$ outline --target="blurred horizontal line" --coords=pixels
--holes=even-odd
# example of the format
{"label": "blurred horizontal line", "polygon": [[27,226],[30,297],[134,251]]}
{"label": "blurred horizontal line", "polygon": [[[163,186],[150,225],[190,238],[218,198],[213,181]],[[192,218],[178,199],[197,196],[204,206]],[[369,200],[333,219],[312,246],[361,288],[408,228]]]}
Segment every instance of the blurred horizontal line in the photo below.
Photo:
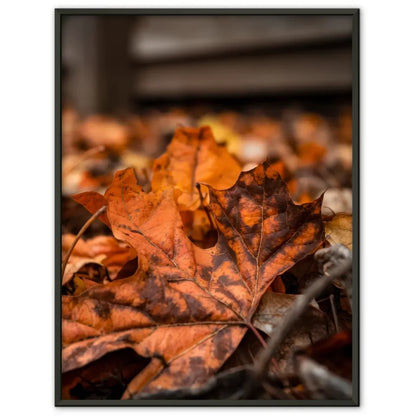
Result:
{"label": "blurred horizontal line", "polygon": [[298,52],[315,50],[322,51],[333,49],[337,47],[343,48],[348,47],[352,48],[352,39],[351,35],[342,35],[336,38],[316,39],[306,42],[304,40],[277,44],[254,46],[245,47],[243,46],[238,48],[232,47],[221,49],[195,52],[195,51],[162,57],[146,58],[135,57],[132,61],[133,65],[138,67],[188,62],[197,62],[228,58],[251,56],[255,57],[260,55]]}
{"label": "blurred horizontal line", "polygon": [[133,107],[142,109],[156,107],[160,109],[175,106],[213,106],[218,108],[241,109],[255,107],[272,107],[275,109],[283,109],[293,105],[298,105],[311,110],[318,109],[328,112],[334,111],[336,106],[351,105],[352,99],[352,92],[351,88],[331,90],[314,90],[298,92],[289,91],[276,93],[242,93],[230,95],[177,95],[173,97],[162,96],[142,97],[135,96],[132,100]]}

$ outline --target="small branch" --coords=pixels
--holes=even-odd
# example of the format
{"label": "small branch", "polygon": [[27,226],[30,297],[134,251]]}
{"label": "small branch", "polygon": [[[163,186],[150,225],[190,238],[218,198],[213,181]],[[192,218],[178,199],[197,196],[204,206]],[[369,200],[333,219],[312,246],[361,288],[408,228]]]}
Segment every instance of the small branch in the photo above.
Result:
{"label": "small branch", "polygon": [[99,145],[84,152],[71,166],[67,167],[63,173],[63,176],[67,175],[80,165],[82,163],[86,160],[97,154],[101,153],[105,150],[105,146],[101,145]]}
{"label": "small branch", "polygon": [[300,376],[305,386],[312,396],[313,399],[351,399],[352,395],[352,387],[351,382],[331,372],[325,367],[319,364],[313,360],[305,356],[300,355],[300,356],[296,358],[296,364]]}
{"label": "small branch", "polygon": [[93,214],[83,226],[78,233],[73,242],[70,248],[66,254],[62,264],[62,278],[63,278],[66,266],[74,248],[78,241],[91,224],[92,222],[105,212],[107,206],[103,206],[94,214]]}
{"label": "small branch", "polygon": [[336,309],[334,301],[334,296],[332,293],[329,297],[331,307],[331,311],[333,316],[336,333],[340,332],[339,331],[339,324]]}
{"label": "small branch", "polygon": [[280,327],[273,334],[266,349],[262,350],[259,354],[257,361],[254,366],[254,373],[255,377],[248,381],[246,389],[246,394],[250,397],[254,391],[258,390],[258,387],[265,377],[271,360],[275,352],[280,346],[283,341],[296,322],[303,314],[312,300],[331,284],[333,280],[340,278],[350,272],[352,265],[352,257],[344,259],[338,266],[333,268],[330,272],[314,282],[307,289],[302,296],[297,299],[292,307],[284,317]]}
{"label": "small branch", "polygon": [[293,397],[285,392],[281,389],[267,382],[263,383],[264,390],[272,397],[270,398],[275,398],[279,400],[288,400],[293,399]]}

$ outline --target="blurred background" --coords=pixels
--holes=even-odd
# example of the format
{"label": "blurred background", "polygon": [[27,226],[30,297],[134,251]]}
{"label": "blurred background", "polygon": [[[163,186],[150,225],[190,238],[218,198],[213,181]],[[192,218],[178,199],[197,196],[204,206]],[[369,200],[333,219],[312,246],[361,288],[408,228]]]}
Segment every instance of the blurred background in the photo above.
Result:
{"label": "blurred background", "polygon": [[177,127],[210,125],[217,142],[227,147],[245,171],[268,158],[281,161],[290,190],[296,202],[306,202],[326,191],[323,212],[328,215],[338,212],[351,213],[352,151],[352,16],[330,15],[244,15],[100,16],[62,16],[62,66],[63,214],[64,232],[76,232],[85,221],[84,214],[76,211],[69,195],[86,190],[103,191],[111,182],[114,170],[134,166],[139,180],[145,187],[151,180],[153,160],[165,151]]}

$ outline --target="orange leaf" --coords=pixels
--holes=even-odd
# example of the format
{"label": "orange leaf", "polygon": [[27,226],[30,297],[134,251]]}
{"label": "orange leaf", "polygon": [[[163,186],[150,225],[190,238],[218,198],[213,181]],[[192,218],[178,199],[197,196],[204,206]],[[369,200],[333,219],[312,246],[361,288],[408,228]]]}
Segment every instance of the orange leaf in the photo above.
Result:
{"label": "orange leaf", "polygon": [[[86,192],[74,195],[72,197],[75,201],[87,208],[90,212],[94,213],[107,204],[107,200],[100,194],[91,190],[90,192]],[[106,213],[104,213],[98,217],[105,224],[111,228],[110,224],[107,217]]]}
{"label": "orange leaf", "polygon": [[[80,268],[89,263],[94,263],[98,262],[107,268],[110,280],[114,279],[125,264],[136,257],[135,251],[127,245],[118,241],[113,236],[99,236],[85,240],[79,239],[70,256],[63,280],[63,284],[66,284]],[[73,234],[64,234],[62,237],[62,249],[63,253],[67,252],[71,246],[75,238]],[[91,206],[94,210],[96,201],[93,197],[91,200]]]}
{"label": "orange leaf", "polygon": [[274,167],[264,164],[248,172],[241,173],[234,186],[222,191],[209,187],[210,207],[218,225],[218,240],[216,246],[205,250],[197,247],[186,237],[180,214],[174,200],[174,191],[170,186],[158,192],[144,193],[138,185],[132,169],[117,172],[114,181],[105,194],[108,205],[107,215],[115,237],[128,243],[136,250],[141,264],[147,263],[146,275],[142,272],[130,277],[88,290],[78,297],[64,296],[62,310],[64,322],[71,323],[63,326],[63,372],[84,366],[110,352],[124,348],[132,348],[140,356],[152,358],[150,364],[131,381],[123,397],[126,398],[135,393],[202,385],[217,371],[238,345],[251,322],[261,298],[274,279],[317,248],[323,241],[324,232],[320,214],[321,199],[302,205],[294,204],[283,181]]}
{"label": "orange leaf", "polygon": [[306,143],[301,143],[298,147],[298,151],[299,157],[303,165],[312,165],[317,164],[322,161],[327,152],[327,148],[315,142],[308,142]]}
{"label": "orange leaf", "polygon": [[200,206],[200,198],[196,187],[197,183],[203,183],[219,189],[227,189],[235,183],[241,170],[236,160],[230,155],[225,147],[221,147],[216,143],[209,127],[199,128],[181,128],[177,130],[166,152],[154,162],[152,185],[153,191],[174,188],[180,191],[175,199],[182,210],[194,210]]}

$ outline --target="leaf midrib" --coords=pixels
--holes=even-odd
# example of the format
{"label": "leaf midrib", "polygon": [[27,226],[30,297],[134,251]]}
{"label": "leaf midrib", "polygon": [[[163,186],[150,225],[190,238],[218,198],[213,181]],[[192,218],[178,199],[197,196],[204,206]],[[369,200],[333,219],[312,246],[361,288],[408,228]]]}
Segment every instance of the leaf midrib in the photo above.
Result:
{"label": "leaf midrib", "polygon": [[191,281],[216,301],[224,306],[234,313],[236,316],[242,320],[245,320],[242,316],[229,305],[225,303],[213,295],[212,293],[202,286],[192,277],[186,271],[182,270],[172,258],[160,247],[149,239],[137,226],[137,225],[133,222],[125,202],[124,197],[123,186],[120,185],[120,191],[122,203],[127,215],[128,219],[133,226],[136,232],[140,234],[150,244],[157,249],[179,270],[189,277],[189,281]]}

